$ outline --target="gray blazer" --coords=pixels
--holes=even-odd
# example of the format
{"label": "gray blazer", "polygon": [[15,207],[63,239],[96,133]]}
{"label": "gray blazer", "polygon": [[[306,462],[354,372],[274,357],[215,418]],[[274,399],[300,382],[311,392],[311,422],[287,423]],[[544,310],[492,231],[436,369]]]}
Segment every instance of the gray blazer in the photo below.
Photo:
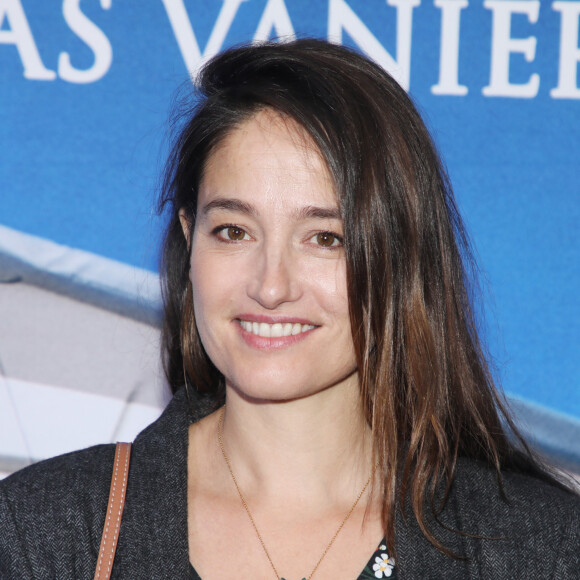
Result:
{"label": "gray blazer", "polygon": [[[470,460],[462,460],[441,520],[445,525],[469,534],[497,538],[486,539],[453,533],[434,523],[437,537],[447,546],[466,559],[455,560],[440,553],[425,539],[412,516],[405,523],[399,516],[396,527],[397,568],[400,579],[513,579],[552,578],[560,580],[580,579],[580,499],[575,496],[523,475],[506,473],[503,479],[509,502],[501,499],[494,473],[485,466]],[[92,579],[94,572],[104,522],[114,455],[114,445],[101,445],[38,463],[0,482],[0,579],[5,580]],[[212,410],[211,401],[198,398],[190,405],[184,389],[178,392],[161,417],[138,436],[133,446],[125,509],[112,577],[118,579],[187,579],[189,565],[187,531],[187,426]]]}

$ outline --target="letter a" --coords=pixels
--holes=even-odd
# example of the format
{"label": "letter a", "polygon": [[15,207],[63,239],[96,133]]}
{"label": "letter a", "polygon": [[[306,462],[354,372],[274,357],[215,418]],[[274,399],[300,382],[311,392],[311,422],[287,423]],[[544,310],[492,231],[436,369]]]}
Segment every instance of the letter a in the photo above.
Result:
{"label": "letter a", "polygon": [[187,13],[183,0],[162,0],[168,16],[186,66],[190,74],[193,78],[203,63],[218,53],[221,48],[241,3],[246,0],[225,0],[204,52],[202,55]]}
{"label": "letter a", "polygon": [[275,29],[275,35],[287,39],[295,39],[295,34],[284,0],[268,0],[254,37],[254,41],[262,41],[269,40],[272,29]]}
{"label": "letter a", "polygon": [[344,0],[330,0],[329,5],[328,30],[328,41],[342,43],[342,31],[346,31],[362,50],[392,75],[405,90],[409,90],[410,78],[410,65],[412,22],[412,16],[413,8],[420,5],[420,0],[386,0],[387,5],[397,7],[397,61],[393,58]]}
{"label": "letter a", "polygon": [[46,68],[42,62],[36,46],[27,20],[23,9],[19,0],[0,0],[0,29],[4,22],[6,16],[10,24],[10,30],[0,30],[0,44],[14,44],[18,50],[24,69],[24,77],[33,80],[53,80],[57,77],[55,72]]}

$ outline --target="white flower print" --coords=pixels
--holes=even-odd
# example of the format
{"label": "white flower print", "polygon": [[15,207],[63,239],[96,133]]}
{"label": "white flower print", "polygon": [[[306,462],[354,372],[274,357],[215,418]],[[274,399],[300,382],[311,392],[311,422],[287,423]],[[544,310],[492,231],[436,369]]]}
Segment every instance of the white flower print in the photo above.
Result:
{"label": "white flower print", "polygon": [[[394,558],[389,558],[388,553],[382,553],[380,556],[375,558],[375,564],[373,564],[373,568],[374,572],[376,578],[390,577],[395,564]],[[380,547],[383,548],[383,546]]]}

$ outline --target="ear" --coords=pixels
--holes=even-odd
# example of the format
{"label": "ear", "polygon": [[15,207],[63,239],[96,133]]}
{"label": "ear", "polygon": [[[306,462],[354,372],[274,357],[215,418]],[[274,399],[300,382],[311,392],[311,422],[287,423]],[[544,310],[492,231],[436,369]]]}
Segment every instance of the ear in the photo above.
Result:
{"label": "ear", "polygon": [[185,209],[181,208],[178,213],[183,233],[186,239],[189,248],[190,242],[190,223],[187,217]]}

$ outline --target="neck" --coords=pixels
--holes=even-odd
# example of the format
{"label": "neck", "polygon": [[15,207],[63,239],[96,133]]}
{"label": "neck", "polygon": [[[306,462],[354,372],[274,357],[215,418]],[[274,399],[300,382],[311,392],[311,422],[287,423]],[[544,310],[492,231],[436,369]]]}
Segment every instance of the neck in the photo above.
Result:
{"label": "neck", "polygon": [[234,472],[243,489],[266,500],[278,501],[281,494],[288,499],[292,497],[302,502],[333,503],[351,500],[370,477],[372,448],[370,431],[364,418],[360,397],[356,388],[341,385],[302,399],[280,402],[249,401],[232,388],[227,388],[227,405],[223,415],[222,434],[224,447]]}

